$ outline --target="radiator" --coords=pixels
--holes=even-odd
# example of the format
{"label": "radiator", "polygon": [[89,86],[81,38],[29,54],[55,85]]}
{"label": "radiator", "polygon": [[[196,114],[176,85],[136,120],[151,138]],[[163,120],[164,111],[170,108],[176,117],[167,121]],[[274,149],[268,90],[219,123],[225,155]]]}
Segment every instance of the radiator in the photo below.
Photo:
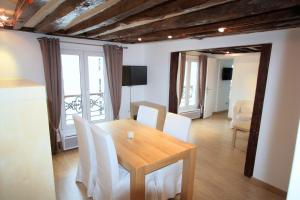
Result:
{"label": "radiator", "polygon": [[201,109],[197,109],[197,110],[185,112],[181,112],[180,115],[182,115],[192,119],[196,119],[200,118],[200,113],[201,115],[200,110]]}
{"label": "radiator", "polygon": [[63,140],[62,144],[63,142],[63,149],[66,150],[73,149],[78,147],[77,135],[67,135],[69,136],[64,136]]}

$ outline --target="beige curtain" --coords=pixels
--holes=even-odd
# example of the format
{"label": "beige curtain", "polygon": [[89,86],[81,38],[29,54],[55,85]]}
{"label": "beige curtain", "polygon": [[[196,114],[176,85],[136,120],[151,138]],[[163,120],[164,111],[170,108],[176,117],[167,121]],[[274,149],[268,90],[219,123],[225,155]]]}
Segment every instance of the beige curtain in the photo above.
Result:
{"label": "beige curtain", "polygon": [[199,58],[199,91],[198,95],[199,93],[198,100],[199,98],[198,105],[199,110],[200,108],[201,113],[200,117],[202,118],[203,116],[204,106],[205,90],[206,86],[206,82],[207,64],[207,56],[205,55],[200,55]]}
{"label": "beige curtain", "polygon": [[62,96],[61,92],[62,88],[61,81],[62,83],[61,61],[60,46],[59,39],[49,38],[39,38],[38,40],[40,45],[43,59],[45,80],[46,84],[47,101],[48,111],[49,125],[51,144],[52,154],[57,153],[60,149],[61,145],[58,144],[57,140],[57,136],[61,137],[60,136],[59,126],[60,122],[61,114],[61,104]]}
{"label": "beige curtain", "polygon": [[121,102],[122,77],[122,69],[123,53],[123,49],[124,48],[113,45],[104,45],[103,47],[104,51],[106,64],[106,68],[108,80],[109,89],[111,98],[113,114],[113,118],[115,119],[119,119],[119,114]]}
{"label": "beige curtain", "polygon": [[180,54],[180,60],[179,73],[178,90],[178,104],[179,106],[183,95],[183,89],[184,85],[185,71],[186,55],[186,54],[187,53],[183,52],[181,53]]}

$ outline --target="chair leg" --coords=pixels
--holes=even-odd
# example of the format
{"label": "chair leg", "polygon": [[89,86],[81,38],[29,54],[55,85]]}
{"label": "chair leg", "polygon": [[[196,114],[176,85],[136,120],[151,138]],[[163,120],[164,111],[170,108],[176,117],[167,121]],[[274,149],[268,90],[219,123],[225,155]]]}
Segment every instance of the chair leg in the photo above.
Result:
{"label": "chair leg", "polygon": [[237,129],[235,128],[234,128],[232,141],[232,145],[235,149],[236,137],[237,133]]}

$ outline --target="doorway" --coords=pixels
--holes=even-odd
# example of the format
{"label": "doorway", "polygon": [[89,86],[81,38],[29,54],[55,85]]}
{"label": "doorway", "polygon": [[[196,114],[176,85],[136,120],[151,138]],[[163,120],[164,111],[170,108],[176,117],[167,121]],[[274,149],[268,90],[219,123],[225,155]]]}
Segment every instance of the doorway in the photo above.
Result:
{"label": "doorway", "polygon": [[[244,170],[244,175],[248,177],[252,177],[254,168],[256,154],[257,144],[259,134],[260,124],[263,106],[265,92],[268,73],[268,69],[269,65],[272,44],[259,44],[257,45],[239,46],[231,47],[210,49],[198,50],[196,51],[198,52],[210,54],[219,54],[224,55],[232,53],[260,53],[258,72],[256,80],[256,86],[254,96],[254,103],[251,122],[250,127],[250,131],[247,148],[246,158]],[[170,86],[169,95],[169,112],[178,112],[178,96],[176,95],[177,89],[177,73],[180,66],[178,61],[180,52],[171,52]],[[198,87],[199,94],[203,93],[200,88],[205,88],[205,95],[200,95],[198,101],[200,102],[204,102],[203,105],[199,107],[202,114],[198,117],[205,117],[209,116],[212,111],[213,103],[209,99],[214,93],[213,91],[209,92],[211,88],[207,87],[200,84]],[[211,61],[207,58],[205,62],[200,63],[199,68],[199,72],[208,70],[207,65],[210,63],[215,64],[214,61]],[[210,83],[205,80],[205,84],[212,85],[212,87],[215,87],[214,83]],[[210,76],[210,72],[208,71],[207,75]],[[198,73],[200,78],[202,73]],[[206,112],[205,111],[204,107],[207,107]],[[205,70],[201,70],[201,68],[205,68]],[[214,70],[212,68],[212,73]]]}

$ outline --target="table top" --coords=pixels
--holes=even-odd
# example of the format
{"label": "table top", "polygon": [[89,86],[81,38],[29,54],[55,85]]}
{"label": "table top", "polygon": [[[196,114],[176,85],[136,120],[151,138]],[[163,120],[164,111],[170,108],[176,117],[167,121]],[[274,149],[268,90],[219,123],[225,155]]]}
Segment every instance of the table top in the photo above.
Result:
{"label": "table top", "polygon": [[[181,141],[156,129],[143,125],[133,120],[128,119],[124,120],[118,120],[96,124],[106,132],[111,134],[115,145],[118,157],[119,163],[129,171],[135,170],[143,168],[145,171],[145,173],[149,173],[155,170],[175,162],[186,157],[188,155],[189,151],[196,148],[196,146],[192,144]],[[128,131],[134,131],[134,139],[128,139]]]}

